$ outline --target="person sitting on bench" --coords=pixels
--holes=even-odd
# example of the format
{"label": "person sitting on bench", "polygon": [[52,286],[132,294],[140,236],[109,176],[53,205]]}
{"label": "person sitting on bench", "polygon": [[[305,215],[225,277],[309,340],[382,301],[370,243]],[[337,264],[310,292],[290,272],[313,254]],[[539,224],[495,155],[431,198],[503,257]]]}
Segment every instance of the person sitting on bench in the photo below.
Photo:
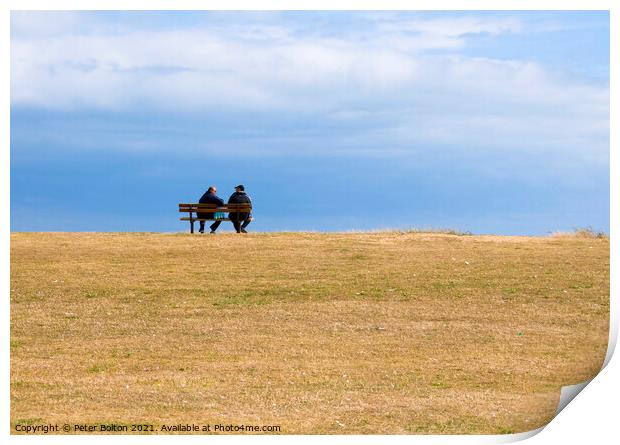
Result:
{"label": "person sitting on bench", "polygon": [[[244,229],[248,226],[252,219],[251,213],[233,212],[235,213],[229,213],[229,217],[237,233],[246,233],[248,232]],[[245,189],[243,185],[239,185],[235,187],[235,191],[230,197],[227,204],[252,204],[249,196],[245,193]]]}
{"label": "person sitting on bench", "polygon": [[[213,204],[219,207],[224,205],[223,200],[216,195],[217,191],[216,186],[210,186],[206,192],[202,196],[199,201],[200,204]],[[200,219],[210,219],[214,217],[214,213],[197,213],[197,217]],[[217,229],[221,223],[221,221],[217,220],[210,226],[211,234],[215,234]],[[200,225],[199,232],[204,234],[205,221],[199,221]]]}

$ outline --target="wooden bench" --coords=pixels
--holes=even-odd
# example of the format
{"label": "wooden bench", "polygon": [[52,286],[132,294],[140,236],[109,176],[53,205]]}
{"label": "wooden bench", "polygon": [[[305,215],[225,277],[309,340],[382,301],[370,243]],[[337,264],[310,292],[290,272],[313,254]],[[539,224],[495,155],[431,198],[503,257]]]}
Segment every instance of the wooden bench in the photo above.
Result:
{"label": "wooden bench", "polygon": [[[234,214],[239,213],[251,213],[252,208],[251,204],[244,203],[242,204],[229,204],[219,207],[213,204],[187,203],[179,203],[179,212],[184,213],[189,213],[189,216],[185,216],[180,218],[181,221],[190,221],[190,233],[194,233],[194,222],[199,221],[213,221],[217,220],[224,221],[231,221],[229,214],[233,213],[233,219],[237,219]],[[198,218],[197,213],[207,213],[213,216],[210,218]],[[221,218],[215,218],[215,213],[225,213],[227,217]]]}

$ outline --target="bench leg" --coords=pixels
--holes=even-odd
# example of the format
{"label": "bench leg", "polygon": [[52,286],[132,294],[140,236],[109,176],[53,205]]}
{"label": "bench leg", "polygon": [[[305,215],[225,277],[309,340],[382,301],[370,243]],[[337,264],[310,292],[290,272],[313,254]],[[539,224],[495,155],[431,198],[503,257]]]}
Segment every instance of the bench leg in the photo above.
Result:
{"label": "bench leg", "polygon": [[194,232],[194,221],[192,221],[194,220],[190,221],[190,233],[193,234]]}

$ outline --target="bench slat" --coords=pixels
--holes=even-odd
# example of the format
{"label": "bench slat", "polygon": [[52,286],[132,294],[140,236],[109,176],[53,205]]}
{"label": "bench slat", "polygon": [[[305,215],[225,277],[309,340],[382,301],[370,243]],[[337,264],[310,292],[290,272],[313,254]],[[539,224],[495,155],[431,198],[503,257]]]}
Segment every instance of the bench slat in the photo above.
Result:
{"label": "bench slat", "polygon": [[222,206],[218,206],[211,204],[179,204],[179,208],[194,208],[198,207],[203,208],[230,208],[247,207],[251,207],[251,204],[247,203],[241,203],[239,204],[225,204]]}
{"label": "bench slat", "polygon": [[[214,204],[208,203],[181,203],[180,202],[179,207],[186,207],[201,206],[205,206],[218,207]],[[249,203],[232,203],[228,204],[224,204],[223,207],[230,206],[251,206],[251,204]]]}
{"label": "bench slat", "polygon": [[[181,217],[180,220],[183,221],[214,221],[218,220],[225,221],[230,221],[230,219],[228,218],[222,218],[218,219],[212,218],[197,218]],[[254,220],[252,219],[254,218],[249,218],[250,221]]]}
{"label": "bench slat", "polygon": [[235,212],[249,212],[252,210],[252,206],[246,205],[245,206],[241,206],[209,207],[198,206],[188,207],[179,207],[179,212],[194,212],[209,213],[220,212],[224,213]]}
{"label": "bench slat", "polygon": [[251,213],[251,209],[247,209],[249,210],[237,210],[231,211],[227,210],[223,211],[217,210],[219,211],[211,210],[198,210],[200,211],[192,210],[186,210],[188,211],[181,210],[178,212],[183,213],[222,213],[226,214],[231,213]]}
{"label": "bench slat", "polygon": [[223,221],[230,221],[230,219],[228,218],[221,218],[217,219],[213,218],[197,218],[181,217],[180,220],[183,221],[214,221],[218,220]]}

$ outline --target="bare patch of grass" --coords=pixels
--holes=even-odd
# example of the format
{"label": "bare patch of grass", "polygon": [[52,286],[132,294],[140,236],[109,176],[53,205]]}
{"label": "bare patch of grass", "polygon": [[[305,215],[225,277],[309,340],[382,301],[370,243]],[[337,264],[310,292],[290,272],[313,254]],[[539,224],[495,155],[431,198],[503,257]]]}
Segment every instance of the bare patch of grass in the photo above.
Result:
{"label": "bare patch of grass", "polygon": [[454,229],[448,228],[418,228],[413,227],[409,228],[399,229],[394,229],[388,228],[375,231],[373,233],[392,233],[415,234],[441,234],[445,235],[466,236],[472,236],[473,234],[468,231],[462,231]]}

